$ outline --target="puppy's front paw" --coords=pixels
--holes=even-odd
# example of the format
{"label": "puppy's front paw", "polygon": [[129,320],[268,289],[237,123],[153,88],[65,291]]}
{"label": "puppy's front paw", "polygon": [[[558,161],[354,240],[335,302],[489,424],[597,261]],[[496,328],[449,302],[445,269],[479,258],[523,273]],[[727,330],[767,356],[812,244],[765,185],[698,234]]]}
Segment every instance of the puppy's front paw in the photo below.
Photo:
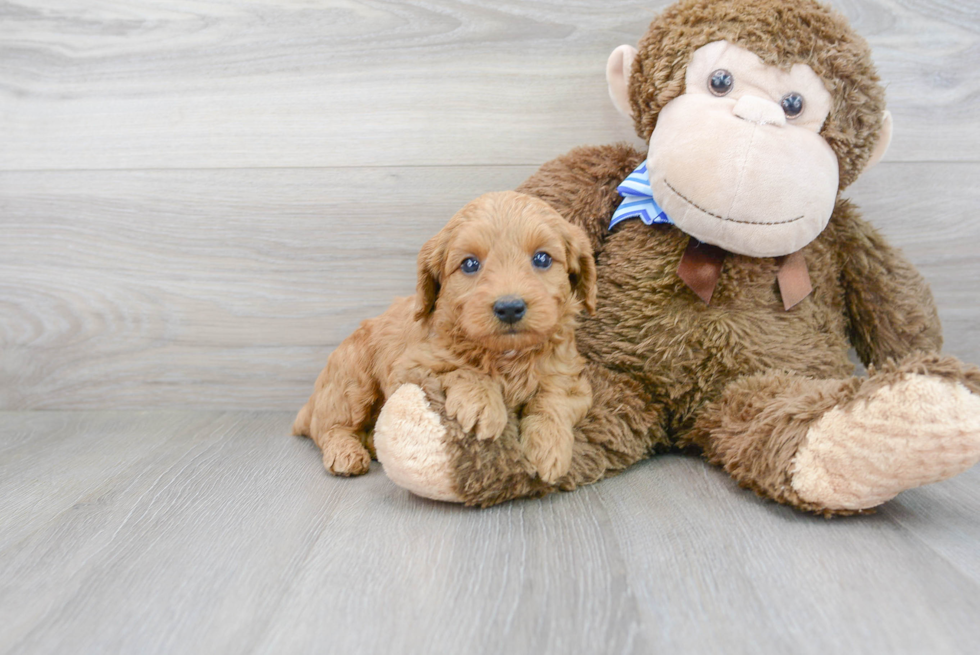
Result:
{"label": "puppy's front paw", "polygon": [[506,407],[501,394],[471,386],[457,384],[446,389],[446,413],[457,421],[466,433],[474,430],[478,440],[495,439],[505,430],[508,418]]}
{"label": "puppy's front paw", "polygon": [[467,432],[471,431],[476,423],[480,409],[479,405],[471,401],[469,397],[457,386],[448,388],[446,391],[445,409],[447,416],[457,421],[462,429]]}
{"label": "puppy's front paw", "polygon": [[327,471],[334,475],[341,476],[355,476],[367,473],[370,467],[371,456],[367,449],[355,439],[330,439],[323,448],[323,464]]}
{"label": "puppy's front paw", "polygon": [[521,440],[525,454],[545,483],[554,484],[569,471],[571,465],[574,436],[570,426],[562,425],[539,416],[530,415],[524,418],[521,423]]}
{"label": "puppy's front paw", "polygon": [[498,396],[488,398],[487,404],[483,407],[479,417],[476,429],[476,436],[478,440],[496,439],[502,434],[506,427],[508,422],[508,414],[502,397]]}

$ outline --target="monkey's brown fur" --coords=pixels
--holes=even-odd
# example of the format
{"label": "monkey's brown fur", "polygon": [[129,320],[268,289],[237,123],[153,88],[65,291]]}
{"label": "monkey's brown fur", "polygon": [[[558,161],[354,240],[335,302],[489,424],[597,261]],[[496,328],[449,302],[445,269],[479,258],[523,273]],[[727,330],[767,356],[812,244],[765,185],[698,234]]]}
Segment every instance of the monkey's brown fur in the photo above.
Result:
{"label": "monkey's brown fur", "polygon": [[[567,472],[571,456],[572,428],[588,410],[591,396],[574,336],[576,316],[583,305],[593,312],[595,301],[595,265],[586,235],[540,200],[510,191],[482,196],[462,209],[420,252],[417,296],[398,299],[383,315],[366,321],[332,353],[316,382],[314,392],[295,420],[293,434],[311,437],[322,450],[324,466],[337,476],[366,474],[370,463],[368,435],[383,401],[404,382],[417,382],[442,401],[447,410],[467,432],[474,428],[479,439],[496,439],[520,410],[521,454],[536,465],[541,478],[553,482]],[[503,323],[493,314],[494,301],[502,297],[520,297],[526,304],[526,313],[517,323]],[[533,268],[530,257],[542,250],[553,258],[549,269]],[[481,262],[480,270],[470,275],[458,270],[462,261],[473,256]]]}
{"label": "monkey's brown fur", "polygon": [[[704,303],[675,274],[689,237],[672,225],[647,226],[636,220],[623,222],[611,232],[606,228],[621,199],[615,188],[643,161],[646,155],[626,145],[579,148],[543,166],[517,190],[542,198],[589,235],[598,263],[598,303],[595,317],[584,321],[577,334],[594,396],[592,409],[576,431],[571,471],[556,485],[547,485],[530,475],[512,435],[490,444],[462,438],[453,422],[444,420],[456,489],[462,502],[483,505],[577,487],[622,469],[659,450],[694,445],[744,485],[771,499],[825,514],[850,512],[803,501],[789,484],[792,462],[812,425],[831,408],[854,408],[876,390],[911,374],[930,375],[980,394],[980,372],[951,358],[940,357],[941,331],[931,292],[914,267],[861,218],[853,204],[839,197],[827,228],[803,250],[813,285],[812,295],[791,311],[785,311],[775,281],[776,259],[728,255],[709,306]],[[684,91],[684,72],[693,51],[709,42],[726,39],[759,55],[765,62],[783,67],[799,62],[811,65],[833,95],[833,109],[821,132],[840,159],[840,190],[855,180],[868,160],[878,137],[884,96],[865,44],[839,15],[809,0],[690,0],[674,5],[654,20],[642,42],[632,70],[630,94],[638,135],[649,138],[661,108]],[[870,370],[870,379],[856,379],[846,353],[851,345]],[[432,409],[443,411],[438,398],[430,398]]]}

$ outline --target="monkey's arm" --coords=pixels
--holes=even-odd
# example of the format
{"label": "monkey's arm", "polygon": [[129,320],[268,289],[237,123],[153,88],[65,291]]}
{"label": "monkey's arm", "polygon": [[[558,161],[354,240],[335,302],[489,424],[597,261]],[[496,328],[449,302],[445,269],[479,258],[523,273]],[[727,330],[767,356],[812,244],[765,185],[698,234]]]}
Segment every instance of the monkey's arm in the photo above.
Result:
{"label": "monkey's arm", "polygon": [[932,293],[922,276],[900,251],[891,247],[875,228],[860,218],[851,203],[840,201],[835,214],[843,214],[847,218],[840,248],[842,267],[841,277],[849,323],[849,338],[863,363],[879,365],[891,358],[897,360],[914,351],[939,352],[942,345],[941,327]]}
{"label": "monkey's arm", "polygon": [[603,146],[587,146],[575,148],[566,154],[544,164],[516,190],[545,200],[569,221],[583,228],[586,232],[594,251],[598,253],[608,233],[608,225],[613,213],[623,199],[616,191],[619,184],[643,162],[645,155],[626,143],[620,143]]}

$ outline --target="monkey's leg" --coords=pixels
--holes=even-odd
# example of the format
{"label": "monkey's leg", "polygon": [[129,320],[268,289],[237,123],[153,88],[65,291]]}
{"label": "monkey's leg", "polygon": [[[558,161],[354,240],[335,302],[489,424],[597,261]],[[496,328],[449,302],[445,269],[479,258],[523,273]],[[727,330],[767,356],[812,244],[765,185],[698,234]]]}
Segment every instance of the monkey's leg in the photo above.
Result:
{"label": "monkey's leg", "polygon": [[593,405],[585,419],[576,427],[570,471],[554,485],[540,480],[520,444],[517,417],[512,415],[502,437],[492,441],[480,441],[463,432],[455,422],[446,418],[443,399],[414,385],[404,385],[389,398],[376,423],[374,437],[377,454],[388,476],[397,484],[419,495],[440,500],[486,506],[520,497],[537,496],[560,490],[568,490],[597,481],[608,473],[621,470],[648,455],[655,445],[665,442],[662,413],[634,380],[596,365],[589,365],[588,373],[593,392]]}
{"label": "monkey's leg", "polygon": [[851,513],[880,505],[904,490],[955,476],[980,460],[980,370],[962,364],[953,358],[916,354],[870,373],[869,377],[838,380],[814,380],[797,375],[771,372],[739,379],[729,385],[718,400],[705,408],[689,437],[703,449],[709,460],[724,467],[741,485],[773,500],[828,515]]}

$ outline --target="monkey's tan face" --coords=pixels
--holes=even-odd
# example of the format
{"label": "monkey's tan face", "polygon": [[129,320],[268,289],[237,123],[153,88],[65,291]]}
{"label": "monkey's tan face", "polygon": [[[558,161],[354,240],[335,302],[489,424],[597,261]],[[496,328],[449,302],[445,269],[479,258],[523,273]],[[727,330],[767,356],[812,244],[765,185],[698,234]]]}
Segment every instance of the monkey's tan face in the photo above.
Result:
{"label": "monkey's tan face", "polygon": [[700,240],[740,254],[758,257],[779,256],[797,251],[815,238],[827,225],[836,202],[839,169],[836,156],[819,132],[831,109],[832,97],[811,67],[797,63],[788,72],[765,64],[754,53],[720,40],[697,49],[687,69],[685,93],[667,104],[661,112],[649,144],[648,169],[655,199],[680,229]]}

